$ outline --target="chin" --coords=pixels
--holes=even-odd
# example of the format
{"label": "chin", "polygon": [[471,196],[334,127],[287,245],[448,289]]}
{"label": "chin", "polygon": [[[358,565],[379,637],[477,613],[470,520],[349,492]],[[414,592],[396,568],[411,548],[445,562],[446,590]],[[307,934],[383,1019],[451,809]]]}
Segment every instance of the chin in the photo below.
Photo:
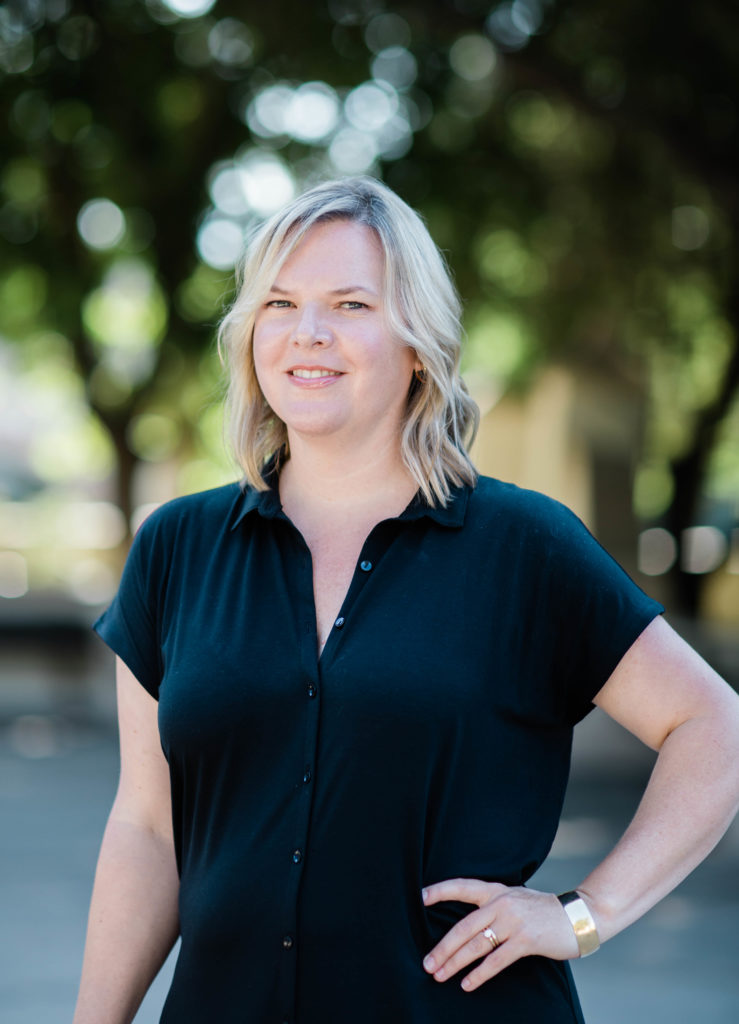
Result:
{"label": "chin", "polygon": [[344,423],[336,418],[314,417],[291,417],[285,421],[288,432],[307,438],[320,438],[332,436],[341,430]]}

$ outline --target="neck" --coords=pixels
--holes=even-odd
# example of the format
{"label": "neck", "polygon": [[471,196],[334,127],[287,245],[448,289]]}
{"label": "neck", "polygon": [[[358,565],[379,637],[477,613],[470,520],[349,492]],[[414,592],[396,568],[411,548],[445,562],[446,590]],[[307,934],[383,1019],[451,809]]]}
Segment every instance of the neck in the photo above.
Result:
{"label": "neck", "polygon": [[286,510],[296,507],[322,509],[327,513],[354,509],[364,506],[397,506],[398,514],[411,499],[418,487],[403,462],[396,438],[382,446],[373,445],[372,450],[359,452],[354,448],[330,447],[290,436],[290,457],[282,469],[280,477],[280,495]]}

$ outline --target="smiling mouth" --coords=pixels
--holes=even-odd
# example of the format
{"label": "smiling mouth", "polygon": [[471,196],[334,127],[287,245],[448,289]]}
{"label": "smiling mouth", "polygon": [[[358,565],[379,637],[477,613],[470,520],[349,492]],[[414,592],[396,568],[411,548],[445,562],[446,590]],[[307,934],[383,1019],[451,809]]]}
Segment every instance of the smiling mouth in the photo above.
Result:
{"label": "smiling mouth", "polygon": [[295,369],[289,372],[292,376],[304,379],[312,379],[330,377],[336,377],[341,375],[340,371],[337,371],[325,369],[316,369],[312,370],[304,369]]}

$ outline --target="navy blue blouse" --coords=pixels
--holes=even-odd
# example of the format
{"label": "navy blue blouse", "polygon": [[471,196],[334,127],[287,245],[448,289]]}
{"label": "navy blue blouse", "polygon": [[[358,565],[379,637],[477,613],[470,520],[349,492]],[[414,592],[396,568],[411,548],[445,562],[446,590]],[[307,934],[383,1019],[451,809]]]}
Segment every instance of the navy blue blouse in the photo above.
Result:
{"label": "navy blue blouse", "polygon": [[235,484],[169,502],[147,519],[134,541],[116,599],[94,627],[159,703],[160,740],[170,767],[176,853],[180,876],[181,951],[161,1020],[167,1024],[379,1024],[466,1024],[571,1024],[582,1020],[568,965],[535,956],[520,961],[473,993],[463,993],[458,977],[440,985],[422,970],[422,957],[470,907],[455,903],[423,908],[421,886],[459,875],[522,885],[546,858],[556,831],[568,775],[572,730],[630,645],[662,609],[638,588],[565,507],[542,495],[482,477],[475,488],[459,488],[447,508],[430,508],[418,495],[399,517],[377,524],[363,546],[348,593],[319,660],[309,549],[280,506],[276,484],[262,494]]}

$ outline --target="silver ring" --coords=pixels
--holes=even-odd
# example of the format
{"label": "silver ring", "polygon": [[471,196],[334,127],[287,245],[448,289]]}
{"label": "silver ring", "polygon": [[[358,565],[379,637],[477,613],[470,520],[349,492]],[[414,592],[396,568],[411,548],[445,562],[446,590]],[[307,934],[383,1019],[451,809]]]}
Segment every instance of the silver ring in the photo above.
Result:
{"label": "silver ring", "polygon": [[491,927],[487,927],[482,933],[483,937],[489,940],[492,946],[492,949],[494,950],[501,944],[497,937],[494,931]]}

